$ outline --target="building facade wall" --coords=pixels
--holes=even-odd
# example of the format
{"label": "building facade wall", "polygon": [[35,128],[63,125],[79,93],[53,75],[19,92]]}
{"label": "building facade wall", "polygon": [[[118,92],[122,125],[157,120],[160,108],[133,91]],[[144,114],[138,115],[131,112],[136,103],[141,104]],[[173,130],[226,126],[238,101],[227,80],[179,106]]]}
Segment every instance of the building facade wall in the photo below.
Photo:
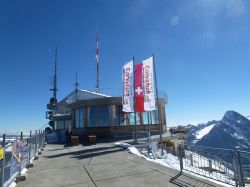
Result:
{"label": "building facade wall", "polygon": [[[134,131],[135,126],[134,117],[134,113],[126,113],[122,112],[122,102],[120,97],[110,98],[102,98],[83,101],[79,101],[72,103],[68,106],[71,110],[72,117],[71,120],[71,126],[73,130],[73,134],[81,136],[95,135],[100,136],[124,136],[126,135],[131,136]],[[165,106],[165,102],[161,101],[160,104],[160,109],[159,113],[156,111],[140,113],[137,113],[137,123],[136,121],[138,131],[159,131],[161,122],[163,130],[166,128]],[[162,118],[158,121],[158,115]]]}

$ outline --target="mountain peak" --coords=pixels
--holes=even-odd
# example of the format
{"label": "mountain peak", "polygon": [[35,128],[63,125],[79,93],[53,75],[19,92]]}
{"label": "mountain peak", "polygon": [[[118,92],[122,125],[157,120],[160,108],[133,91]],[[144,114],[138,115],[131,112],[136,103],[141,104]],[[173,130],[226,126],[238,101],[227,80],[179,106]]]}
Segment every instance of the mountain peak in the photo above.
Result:
{"label": "mountain peak", "polygon": [[249,123],[249,120],[245,117],[237,112],[236,112],[232,110],[228,111],[224,114],[224,115],[221,121],[226,123],[229,122],[232,124],[238,124]]}
{"label": "mountain peak", "polygon": [[[190,134],[188,140],[188,145],[194,145],[206,147],[214,147],[232,149],[237,149],[245,151],[250,151],[250,140],[249,136],[250,130],[250,121],[245,117],[237,112],[230,110],[225,113],[221,121],[214,121],[214,123],[210,122],[202,126],[191,126],[189,129]],[[208,129],[207,135],[201,136],[200,133]]]}

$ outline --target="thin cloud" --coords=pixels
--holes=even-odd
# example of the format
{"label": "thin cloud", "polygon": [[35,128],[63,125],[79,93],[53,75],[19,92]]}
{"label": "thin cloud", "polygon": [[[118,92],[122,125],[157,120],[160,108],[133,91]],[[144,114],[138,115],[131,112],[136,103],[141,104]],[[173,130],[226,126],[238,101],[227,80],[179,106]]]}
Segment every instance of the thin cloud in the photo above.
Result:
{"label": "thin cloud", "polygon": [[245,12],[245,6],[243,1],[241,0],[228,0],[226,5],[227,15],[230,17],[238,17],[242,16]]}
{"label": "thin cloud", "polygon": [[207,10],[212,17],[216,16],[221,13],[225,13],[228,17],[239,17],[243,15],[245,13],[246,1],[242,0],[201,0],[197,1],[197,3],[198,6],[205,9],[204,11],[206,12]]}
{"label": "thin cloud", "polygon": [[177,26],[179,24],[180,20],[179,16],[174,16],[170,18],[170,25],[173,26]]}
{"label": "thin cloud", "polygon": [[150,7],[153,2],[152,0],[135,0],[137,1],[133,1],[126,11],[125,10],[124,15],[123,17],[125,22],[128,23],[134,23],[138,21]]}
{"label": "thin cloud", "polygon": [[206,30],[201,34],[200,39],[201,45],[205,47],[214,47],[216,40],[216,35],[215,31],[210,30]]}

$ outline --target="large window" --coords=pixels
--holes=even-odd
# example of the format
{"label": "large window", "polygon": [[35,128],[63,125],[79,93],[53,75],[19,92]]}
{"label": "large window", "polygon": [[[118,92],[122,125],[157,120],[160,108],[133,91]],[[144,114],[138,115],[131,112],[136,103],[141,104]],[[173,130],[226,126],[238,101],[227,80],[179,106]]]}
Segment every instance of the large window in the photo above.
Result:
{"label": "large window", "polygon": [[104,105],[102,106],[90,106],[88,109],[88,126],[91,127],[103,127],[110,126],[111,122],[109,112],[109,107],[108,105]]}
{"label": "large window", "polygon": [[64,121],[56,121],[56,129],[64,129]]}
{"label": "large window", "polygon": [[151,124],[150,121],[151,123],[150,118],[150,113],[148,110],[147,112],[143,112],[142,114],[143,120],[143,124],[146,125]]}
{"label": "large window", "polygon": [[71,127],[71,120],[65,120],[65,129],[68,129],[66,128]]}
{"label": "large window", "polygon": [[83,128],[84,121],[84,117],[83,108],[80,108],[75,110],[75,114],[76,128]]}
{"label": "large window", "polygon": [[158,111],[159,110],[156,110],[152,111],[145,112],[141,113],[144,115],[142,115],[143,119],[143,123],[144,125],[151,124],[159,124]]}
{"label": "large window", "polygon": [[55,125],[56,123],[56,129],[67,129],[70,125],[71,127],[71,120],[59,120],[61,121],[56,121]]}
{"label": "large window", "polygon": [[152,124],[159,124],[159,119],[158,110],[153,110],[155,111],[151,111],[151,114]]}
{"label": "large window", "polygon": [[[131,125],[135,125],[135,113],[134,113],[130,113],[129,118],[129,124]],[[140,119],[139,113],[136,113],[137,114],[136,117],[136,122],[137,120],[136,125],[140,125],[141,124]]]}
{"label": "large window", "polygon": [[126,113],[122,111],[122,106],[120,105],[114,105],[116,106],[112,106],[113,112],[112,112],[114,116],[113,117],[114,121],[114,125],[117,126],[124,126],[129,125],[129,119],[130,113]]}

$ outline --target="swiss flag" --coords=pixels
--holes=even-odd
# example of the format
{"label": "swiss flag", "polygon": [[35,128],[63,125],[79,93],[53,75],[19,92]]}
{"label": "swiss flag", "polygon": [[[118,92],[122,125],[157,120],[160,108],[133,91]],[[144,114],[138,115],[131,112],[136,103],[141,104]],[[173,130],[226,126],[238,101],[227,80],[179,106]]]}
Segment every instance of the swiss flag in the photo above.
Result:
{"label": "swiss flag", "polygon": [[144,96],[143,92],[142,75],[142,65],[144,64],[140,63],[142,64],[136,64],[135,67],[135,77],[134,75],[135,81],[135,89],[136,105],[136,112],[144,112]]}

